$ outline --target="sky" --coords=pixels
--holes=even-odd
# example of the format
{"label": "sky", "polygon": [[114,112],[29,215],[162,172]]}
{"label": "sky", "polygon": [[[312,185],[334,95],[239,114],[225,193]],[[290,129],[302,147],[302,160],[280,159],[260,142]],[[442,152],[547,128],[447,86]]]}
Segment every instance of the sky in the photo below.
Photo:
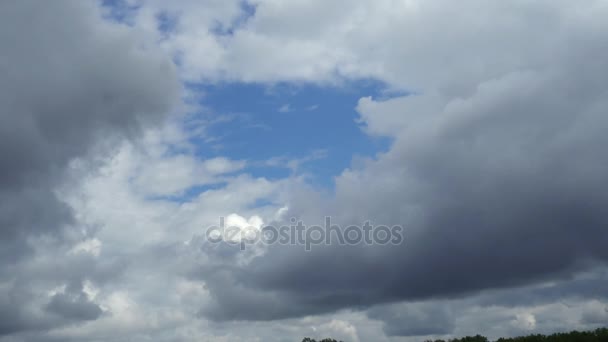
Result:
{"label": "sky", "polygon": [[[331,337],[349,342],[408,342],[482,334],[492,338],[608,326],[608,155],[608,95],[608,1],[362,0],[125,0],[40,2],[25,0],[0,2],[0,282],[0,341],[173,341],[299,341],[306,337]],[[217,242],[207,233],[224,223],[242,233],[303,222],[306,226],[323,225],[329,217],[340,233],[365,223],[403,229],[395,243],[320,243],[308,248],[302,243],[245,244],[246,235]]]}

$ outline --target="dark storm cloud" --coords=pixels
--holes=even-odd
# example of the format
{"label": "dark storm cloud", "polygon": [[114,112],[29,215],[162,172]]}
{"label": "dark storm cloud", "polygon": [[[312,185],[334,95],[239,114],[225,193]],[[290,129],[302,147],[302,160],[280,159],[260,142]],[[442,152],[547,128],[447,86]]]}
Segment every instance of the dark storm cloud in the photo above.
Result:
{"label": "dark storm cloud", "polygon": [[[97,18],[92,4],[83,4],[73,1],[61,1],[43,10],[38,10],[39,3],[25,1],[2,3],[0,41],[3,52],[0,66],[3,76],[0,80],[0,101],[2,108],[0,120],[0,195],[3,199],[0,208],[1,234],[12,240],[20,240],[29,233],[58,230],[60,223],[69,223],[70,217],[69,210],[53,199],[52,188],[69,160],[83,155],[99,140],[109,141],[123,135],[136,134],[141,124],[160,119],[167,110],[175,88],[172,66],[169,62],[138,46],[135,40],[120,29],[105,25]],[[62,20],[67,16],[73,19]]]}
{"label": "dark storm cloud", "polygon": [[608,289],[605,285],[608,281],[608,275],[606,270],[594,270],[590,273],[572,279],[568,279],[558,282],[536,286],[510,289],[506,291],[491,291],[482,294],[475,299],[476,305],[485,306],[499,305],[505,307],[517,307],[535,305],[543,305],[549,303],[561,302],[566,303],[572,301],[596,299],[602,301],[608,300]]}
{"label": "dark storm cloud", "polygon": [[604,306],[591,311],[584,312],[581,320],[583,324],[588,324],[595,325],[599,327],[604,327],[608,319],[608,305]]}
{"label": "dark storm cloud", "polygon": [[65,318],[75,320],[95,320],[103,313],[99,306],[89,301],[83,293],[73,296],[65,294],[55,294],[46,308],[48,311],[59,315]]}
{"label": "dark storm cloud", "polygon": [[[522,333],[519,327],[512,322],[516,317],[513,312],[535,312],[531,309],[549,305],[571,309],[565,313],[571,319],[575,311],[571,308],[582,308],[581,323],[592,328],[608,315],[605,303],[608,298],[608,292],[605,287],[607,279],[606,270],[599,269],[573,278],[557,282],[544,283],[528,286],[485,291],[462,299],[433,299],[423,302],[407,302],[375,306],[366,311],[368,317],[382,322],[385,334],[395,336],[453,335],[456,328],[455,322],[475,312],[486,312],[485,323],[474,321],[480,326],[467,326],[474,333],[481,332],[481,325],[489,325],[484,329],[492,329],[491,326],[501,326],[503,336],[514,336]],[[534,319],[541,331],[554,332],[558,328],[562,318],[559,313],[543,312],[538,310]]]}
{"label": "dark storm cloud", "polygon": [[387,336],[415,336],[438,335],[443,335],[452,333],[454,326],[454,317],[445,307],[436,303],[430,303],[426,304],[408,304],[404,308],[392,306],[370,309],[367,313],[369,318],[380,320],[384,323],[384,331]]}
{"label": "dark storm cloud", "polygon": [[[559,43],[546,51],[545,64],[506,72],[499,76],[481,80],[473,88],[444,93],[440,91],[390,100],[359,109],[371,125],[387,117],[398,123],[391,150],[361,167],[350,170],[337,179],[336,196],[332,205],[320,209],[315,199],[306,195],[290,202],[290,214],[316,224],[322,222],[322,215],[331,215],[345,225],[370,220],[379,224],[399,224],[405,227],[405,242],[399,246],[321,246],[309,253],[294,247],[273,246],[245,267],[224,268],[203,275],[215,302],[207,315],[212,318],[264,320],[325,312],[343,308],[360,308],[379,303],[440,298],[460,298],[481,290],[507,288],[550,280],[559,281],[608,261],[608,159],[606,152],[608,121],[608,60],[597,57],[608,54],[608,34],[581,18],[575,23],[556,22],[568,33],[558,37]],[[515,58],[526,59],[526,51],[512,51]],[[554,14],[547,8],[547,18]]]}
{"label": "dark storm cloud", "polygon": [[63,176],[68,163],[76,157],[85,157],[94,149],[101,153],[121,137],[131,137],[138,134],[142,127],[161,121],[175,99],[177,85],[172,64],[163,56],[146,47],[126,29],[103,22],[93,2],[61,1],[45,4],[35,1],[10,1],[0,3],[0,115],[0,303],[0,335],[29,330],[44,329],[71,321],[98,318],[100,311],[96,304],[90,302],[81,294],[57,294],[49,301],[44,292],[65,282],[81,283],[85,278],[103,280],[109,277],[107,261],[98,262],[83,255],[66,257],[63,249],[52,269],[38,264],[49,259],[31,259],[38,247],[33,241],[42,237],[55,248],[65,248],[62,244],[73,221],[72,213],[55,192],[56,185],[66,181]]}

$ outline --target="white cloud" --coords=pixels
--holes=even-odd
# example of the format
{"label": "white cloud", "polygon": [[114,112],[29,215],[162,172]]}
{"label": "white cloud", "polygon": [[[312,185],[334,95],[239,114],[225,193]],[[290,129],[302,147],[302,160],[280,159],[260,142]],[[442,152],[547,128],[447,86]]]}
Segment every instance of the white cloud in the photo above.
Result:
{"label": "white cloud", "polygon": [[536,318],[532,313],[524,312],[525,313],[516,314],[515,318],[512,322],[513,324],[517,329],[525,331],[525,330],[532,331],[536,328]]}
{"label": "white cloud", "polygon": [[278,112],[285,113],[293,111],[293,110],[289,104],[284,104],[277,110]]}
{"label": "white cloud", "polygon": [[577,35],[580,22],[599,31],[607,26],[596,12],[605,10],[603,1],[593,1],[583,8],[569,1],[540,1],[533,4],[516,1],[488,4],[478,0],[468,0],[455,3],[439,1],[403,1],[385,0],[373,1],[296,1],[256,0],[255,15],[240,26],[234,27],[232,35],[217,35],[213,33],[217,25],[228,27],[244,14],[236,1],[212,2],[206,6],[184,1],[172,3],[147,2],[136,20],[137,26],[155,32],[154,14],[162,10],[178,13],[178,27],[163,44],[167,51],[180,55],[182,74],[184,79],[231,80],[255,82],[308,81],[326,83],[339,83],[340,79],[377,78],[399,88],[427,91],[436,89],[455,94],[465,94],[481,82],[514,70],[534,69],[543,66],[548,51],[558,51],[556,56],[567,55],[568,50],[562,41],[567,35]]}
{"label": "white cloud", "polygon": [[98,257],[101,251],[102,244],[101,241],[95,238],[91,238],[93,239],[87,239],[75,245],[70,251],[70,253],[79,253],[81,252],[88,253],[94,256]]}

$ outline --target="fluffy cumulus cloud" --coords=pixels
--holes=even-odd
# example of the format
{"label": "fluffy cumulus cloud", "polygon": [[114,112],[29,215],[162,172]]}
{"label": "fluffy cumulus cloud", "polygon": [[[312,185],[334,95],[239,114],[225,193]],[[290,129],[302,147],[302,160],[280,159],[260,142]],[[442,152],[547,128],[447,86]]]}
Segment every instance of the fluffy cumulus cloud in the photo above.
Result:
{"label": "fluffy cumulus cloud", "polygon": [[[330,336],[347,341],[407,341],[481,333],[492,337],[569,329],[591,329],[608,323],[608,230],[608,158],[604,152],[608,117],[608,30],[606,1],[429,1],[407,0],[349,1],[149,1],[59,2],[44,7],[32,1],[0,3],[0,104],[0,341],[278,341]],[[368,158],[357,158],[333,180],[331,192],[310,183],[297,167],[305,160],[288,160],[278,155],[269,159],[204,150],[205,143],[222,139],[214,130],[223,113],[207,112],[205,87],[228,83],[287,84],[348,88],[350,83],[371,79],[384,84],[384,95],[363,97],[354,105],[359,117],[351,122],[369,137],[388,139],[388,148]],[[289,244],[251,245],[242,251],[239,243],[213,243],[203,229],[225,223],[242,229],[293,224],[292,217],[310,224],[323,224],[326,216],[342,226],[367,222],[405,227],[402,244],[317,245],[310,251]],[[282,117],[299,115],[288,98],[272,108]],[[293,171],[286,176],[259,172],[280,164]]]}

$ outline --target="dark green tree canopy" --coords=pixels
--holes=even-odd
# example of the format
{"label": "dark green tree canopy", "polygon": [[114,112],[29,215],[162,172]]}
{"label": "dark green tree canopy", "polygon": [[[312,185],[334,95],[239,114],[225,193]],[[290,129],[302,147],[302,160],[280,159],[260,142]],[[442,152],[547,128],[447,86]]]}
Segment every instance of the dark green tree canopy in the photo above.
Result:
{"label": "dark green tree canopy", "polygon": [[[495,342],[608,342],[608,328],[601,328],[594,331],[588,331],[584,332],[574,331],[566,333],[558,333],[550,335],[539,335],[541,334],[510,338],[500,338]],[[486,337],[479,335],[474,336],[469,336],[461,338],[452,339],[447,342],[486,342],[490,341]],[[317,342],[315,339],[306,337],[301,342]],[[326,338],[318,342],[339,342],[334,339]],[[428,340],[424,342],[445,342],[447,341],[439,339],[437,340]]]}

